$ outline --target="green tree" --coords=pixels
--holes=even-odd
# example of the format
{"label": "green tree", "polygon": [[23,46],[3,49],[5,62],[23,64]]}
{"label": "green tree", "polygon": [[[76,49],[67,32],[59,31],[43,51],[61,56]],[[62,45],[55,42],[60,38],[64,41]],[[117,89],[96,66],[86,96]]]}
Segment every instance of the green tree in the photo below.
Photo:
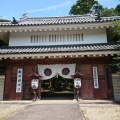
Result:
{"label": "green tree", "polygon": [[0,22],[10,22],[10,20],[2,19],[0,19]]}
{"label": "green tree", "polygon": [[[113,58],[115,64],[112,65],[112,68],[114,68],[114,72],[118,72],[116,73],[120,74],[120,55],[118,55],[114,57]],[[117,38],[117,43],[120,44],[120,20],[116,21],[112,24],[114,24],[116,28],[115,33],[116,31],[117,36],[118,40]]]}
{"label": "green tree", "polygon": [[69,14],[72,15],[70,14],[77,15],[88,14],[89,13],[91,8],[93,8],[97,13],[102,10],[103,6],[102,8],[102,5],[99,4],[98,1],[94,0],[77,0],[76,4],[73,5],[70,10]]}
{"label": "green tree", "polygon": [[104,8],[103,9],[100,14],[100,16],[105,17],[116,16],[120,16],[120,4],[119,4],[114,8],[110,8],[110,9],[106,7]]}
{"label": "green tree", "polygon": [[115,9],[113,8],[108,9],[106,6],[102,11],[101,10],[100,16],[105,17],[115,16]]}
{"label": "green tree", "polygon": [[115,13],[119,16],[120,16],[120,4],[118,4],[115,9]]}
{"label": "green tree", "polygon": [[[115,31],[118,36],[120,35],[120,20],[118,20],[112,23],[114,24],[116,28]],[[120,42],[120,40],[117,41]]]}

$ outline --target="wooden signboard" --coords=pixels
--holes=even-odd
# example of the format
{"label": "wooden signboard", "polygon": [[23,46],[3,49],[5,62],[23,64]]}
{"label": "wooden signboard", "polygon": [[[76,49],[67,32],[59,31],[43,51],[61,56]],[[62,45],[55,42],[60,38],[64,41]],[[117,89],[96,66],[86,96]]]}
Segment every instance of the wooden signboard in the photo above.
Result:
{"label": "wooden signboard", "polygon": [[16,93],[21,93],[22,85],[22,79],[23,69],[22,68],[18,68],[17,73],[17,78],[16,89]]}
{"label": "wooden signboard", "polygon": [[98,74],[97,67],[93,67],[93,76],[94,84],[94,88],[97,89],[99,88],[98,79]]}

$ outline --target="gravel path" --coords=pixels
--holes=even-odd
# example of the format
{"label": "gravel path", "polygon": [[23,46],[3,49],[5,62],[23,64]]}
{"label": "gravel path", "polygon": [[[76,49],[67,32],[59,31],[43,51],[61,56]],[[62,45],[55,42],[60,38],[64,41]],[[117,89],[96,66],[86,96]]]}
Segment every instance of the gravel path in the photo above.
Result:
{"label": "gravel path", "polygon": [[20,110],[25,108],[26,106],[26,104],[2,104],[4,103],[0,104],[0,120],[2,120],[6,118],[12,114]]}
{"label": "gravel path", "polygon": [[[35,102],[29,101],[22,101],[4,102],[0,102],[0,120],[5,120],[3,119],[10,120],[16,120],[17,117],[17,120],[33,120],[31,119],[38,120],[36,119],[43,120],[79,120],[83,119],[81,117],[80,111],[81,112],[83,117],[84,117],[84,120],[120,120],[120,104],[114,104],[113,102],[101,101],[82,101],[78,102],[74,100],[73,101],[69,100],[55,100],[47,101],[49,100],[45,100],[41,101],[37,101]],[[34,111],[37,110],[37,112]],[[57,117],[58,115],[59,117],[59,118]]]}
{"label": "gravel path", "polygon": [[80,104],[79,107],[80,105],[80,109],[85,119],[86,120],[120,120],[120,105],[118,104]]}

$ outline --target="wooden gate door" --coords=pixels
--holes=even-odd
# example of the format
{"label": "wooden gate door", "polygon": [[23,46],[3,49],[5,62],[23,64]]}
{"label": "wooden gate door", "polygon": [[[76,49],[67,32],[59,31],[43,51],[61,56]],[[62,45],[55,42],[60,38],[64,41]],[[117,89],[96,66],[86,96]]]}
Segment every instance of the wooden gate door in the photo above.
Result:
{"label": "wooden gate door", "polygon": [[28,100],[32,99],[32,90],[30,84],[25,84],[23,88],[23,99]]}
{"label": "wooden gate door", "polygon": [[93,90],[94,92],[93,87],[93,81],[91,80],[83,80],[82,83],[81,94],[81,98],[84,99],[94,99],[94,93]]}
{"label": "wooden gate door", "polygon": [[105,80],[101,80],[100,83],[100,88],[101,98],[107,98],[107,88],[106,81]]}
{"label": "wooden gate door", "polygon": [[15,100],[16,98],[16,81],[12,81],[11,83],[10,92],[10,98],[11,100]]}

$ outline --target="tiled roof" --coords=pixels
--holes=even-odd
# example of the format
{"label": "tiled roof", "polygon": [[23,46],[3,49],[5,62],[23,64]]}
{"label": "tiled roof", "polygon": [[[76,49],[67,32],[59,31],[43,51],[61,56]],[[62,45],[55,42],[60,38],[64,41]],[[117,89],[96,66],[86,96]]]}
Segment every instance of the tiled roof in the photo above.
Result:
{"label": "tiled roof", "polygon": [[26,18],[28,17],[22,18],[20,19],[17,24],[13,24],[12,22],[0,22],[0,26],[28,26],[43,25],[54,25],[69,24],[74,24],[89,23],[103,22],[107,22],[116,20],[120,20],[120,16],[108,17],[101,17],[100,21],[99,19],[98,21],[97,16],[83,15],[85,16],[72,16],[58,17],[54,17],[38,18]]}
{"label": "tiled roof", "polygon": [[58,53],[73,52],[80,52],[95,51],[112,51],[119,50],[120,52],[120,44],[109,44],[105,43],[107,44],[93,44],[77,45],[71,45],[55,46],[23,46],[19,47],[21,46],[17,47],[16,46],[14,47],[8,47],[10,46],[6,47],[4,46],[0,47],[0,54],[27,54],[31,53],[29,54],[34,53],[56,53],[60,52]]}

